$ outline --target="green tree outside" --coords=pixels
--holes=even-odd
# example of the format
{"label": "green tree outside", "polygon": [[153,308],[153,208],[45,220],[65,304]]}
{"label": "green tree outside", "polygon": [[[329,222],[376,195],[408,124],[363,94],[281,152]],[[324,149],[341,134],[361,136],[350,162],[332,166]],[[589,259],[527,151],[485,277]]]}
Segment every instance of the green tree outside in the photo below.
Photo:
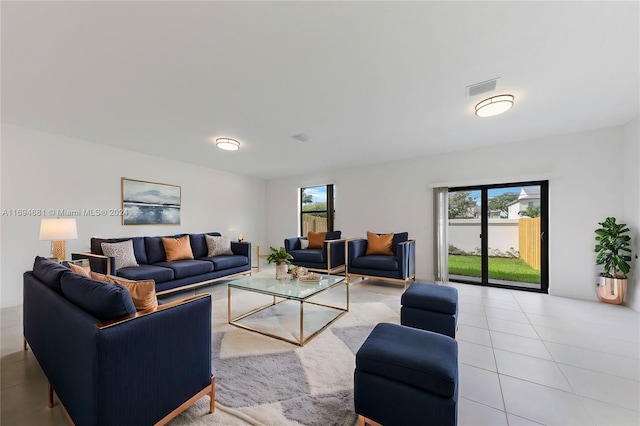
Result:
{"label": "green tree outside", "polygon": [[476,216],[476,209],[477,203],[471,196],[469,191],[458,191],[449,193],[448,208],[448,215],[449,219],[462,218],[472,218]]}
{"label": "green tree outside", "polygon": [[305,212],[316,211],[320,211],[325,212],[323,217],[326,217],[327,203],[325,202],[311,202],[313,203],[303,205],[303,211]]}
{"label": "green tree outside", "polygon": [[535,218],[540,217],[541,211],[540,206],[538,205],[532,205],[527,207],[524,211],[520,211],[519,214],[521,216],[526,216],[531,218]]}
{"label": "green tree outside", "polygon": [[307,194],[307,193],[303,191],[302,196],[302,203],[304,204],[308,204],[313,202],[311,194]]}
{"label": "green tree outside", "polygon": [[[512,192],[506,192],[504,193],[493,197],[488,200],[488,206],[490,211],[498,211],[501,213],[501,217],[506,217],[508,214],[508,206],[510,203],[518,198],[519,194]],[[504,216],[502,215],[504,212]]]}

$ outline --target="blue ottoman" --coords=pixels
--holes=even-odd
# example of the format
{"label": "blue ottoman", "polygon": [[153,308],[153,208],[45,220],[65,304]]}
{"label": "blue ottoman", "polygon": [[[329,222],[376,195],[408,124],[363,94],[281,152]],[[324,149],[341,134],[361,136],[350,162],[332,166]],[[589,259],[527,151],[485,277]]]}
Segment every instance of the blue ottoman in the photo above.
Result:
{"label": "blue ottoman", "polygon": [[458,305],[458,296],[457,289],[442,285],[419,283],[415,282],[403,294],[401,298],[401,324],[411,327],[435,332],[455,338],[455,334],[457,325]]}
{"label": "blue ottoman", "polygon": [[359,423],[380,424],[387,426],[426,425],[453,426],[457,424],[458,378],[458,346],[454,339],[440,334],[389,323],[380,323],[375,327],[356,354],[356,365],[354,377],[354,400],[356,413],[360,416]]}

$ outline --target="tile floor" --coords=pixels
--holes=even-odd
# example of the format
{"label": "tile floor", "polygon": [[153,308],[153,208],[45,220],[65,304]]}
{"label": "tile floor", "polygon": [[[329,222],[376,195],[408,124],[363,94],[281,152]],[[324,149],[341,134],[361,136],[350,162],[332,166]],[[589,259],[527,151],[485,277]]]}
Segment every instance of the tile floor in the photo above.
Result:
{"label": "tile floor", "polygon": [[[460,312],[458,335],[460,378],[459,426],[541,425],[573,425],[640,426],[640,314],[626,307],[524,292],[459,284],[450,284],[459,290]],[[0,424],[26,426],[67,425],[57,405],[53,410],[46,407],[46,380],[31,352],[22,350],[22,308],[17,306],[0,309],[1,401]],[[390,286],[381,291],[402,293],[398,287]]]}
{"label": "tile floor", "polygon": [[459,284],[451,284],[459,290],[460,316],[457,338],[459,345],[460,385],[459,425],[626,425],[640,425],[640,314],[628,308],[590,301],[571,299],[533,293]]}

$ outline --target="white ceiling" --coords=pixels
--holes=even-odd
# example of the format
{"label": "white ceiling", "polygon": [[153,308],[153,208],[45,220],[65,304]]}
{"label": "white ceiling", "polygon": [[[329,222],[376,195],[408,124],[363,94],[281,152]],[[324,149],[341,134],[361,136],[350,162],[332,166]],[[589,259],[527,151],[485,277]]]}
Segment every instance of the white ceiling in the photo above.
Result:
{"label": "white ceiling", "polygon": [[[267,179],[389,161],[624,124],[639,115],[640,21],[638,2],[184,2],[1,2],[1,34],[2,122]],[[486,96],[466,98],[465,86],[500,76],[498,89],[491,94],[510,93],[517,99],[513,109],[501,116],[481,119],[473,115],[473,106]],[[224,135],[241,141],[239,152],[219,151],[211,141]],[[304,144],[290,138],[301,132],[313,138]]]}

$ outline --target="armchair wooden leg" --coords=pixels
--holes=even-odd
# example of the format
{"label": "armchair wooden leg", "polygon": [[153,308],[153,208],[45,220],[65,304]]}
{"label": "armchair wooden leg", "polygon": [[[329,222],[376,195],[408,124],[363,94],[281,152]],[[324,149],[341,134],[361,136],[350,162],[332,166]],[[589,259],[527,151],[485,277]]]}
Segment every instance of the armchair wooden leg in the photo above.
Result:
{"label": "armchair wooden leg", "polygon": [[48,382],[48,408],[53,408],[53,388],[50,382]]}
{"label": "armchair wooden leg", "polygon": [[212,376],[211,381],[211,401],[209,407],[209,413],[213,413],[216,408],[215,406],[216,404],[216,378]]}

